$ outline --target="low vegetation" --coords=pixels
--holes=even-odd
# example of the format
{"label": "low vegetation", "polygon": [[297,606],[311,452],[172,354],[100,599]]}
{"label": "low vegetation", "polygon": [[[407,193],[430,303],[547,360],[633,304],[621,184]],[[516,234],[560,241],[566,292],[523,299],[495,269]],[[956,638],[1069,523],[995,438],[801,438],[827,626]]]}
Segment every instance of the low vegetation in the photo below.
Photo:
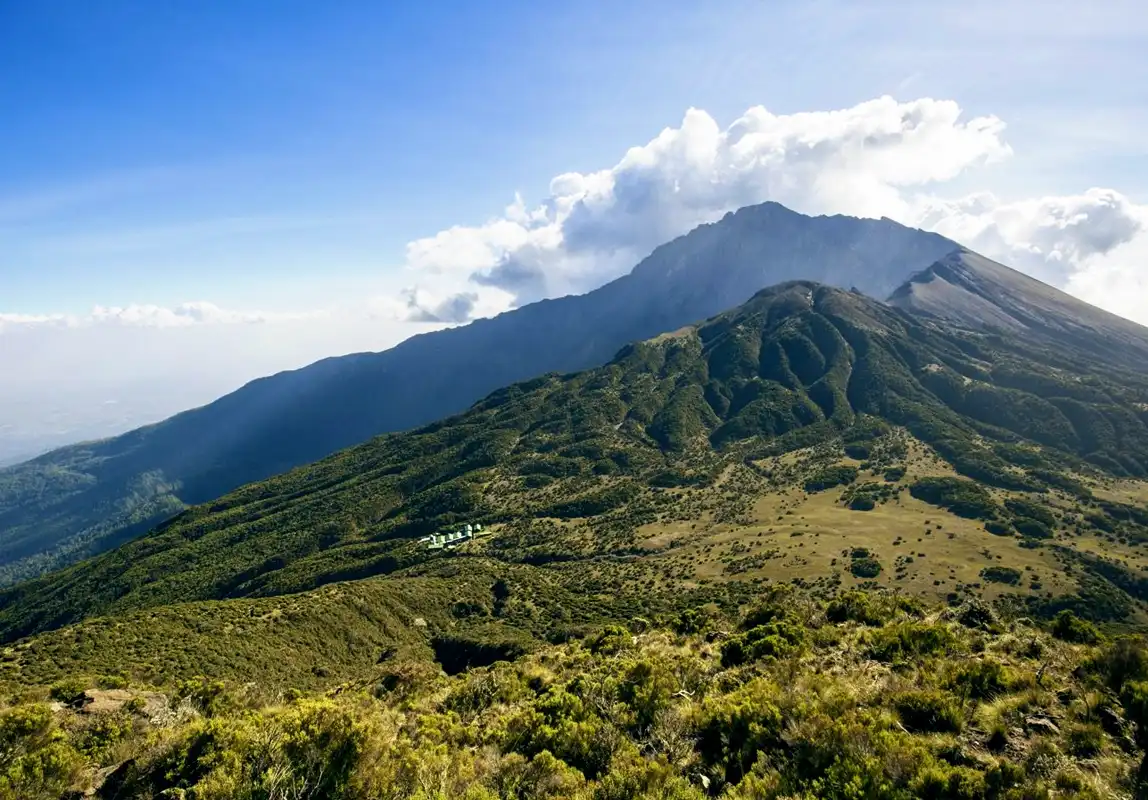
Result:
{"label": "low vegetation", "polygon": [[0,709],[0,799],[37,800],[66,796],[127,799],[366,798],[568,798],[580,800],[827,798],[1098,798],[1139,796],[1148,725],[1148,650],[1141,639],[1063,636],[1074,625],[1064,616],[1049,630],[996,617],[981,607],[934,608],[888,593],[850,591],[822,603],[795,589],[774,589],[747,599],[739,610],[701,606],[668,616],[593,627],[577,637],[450,674],[432,660],[395,652],[357,679],[318,692],[198,676],[161,685],[141,685],[122,678],[73,676],[49,686],[22,686]]}

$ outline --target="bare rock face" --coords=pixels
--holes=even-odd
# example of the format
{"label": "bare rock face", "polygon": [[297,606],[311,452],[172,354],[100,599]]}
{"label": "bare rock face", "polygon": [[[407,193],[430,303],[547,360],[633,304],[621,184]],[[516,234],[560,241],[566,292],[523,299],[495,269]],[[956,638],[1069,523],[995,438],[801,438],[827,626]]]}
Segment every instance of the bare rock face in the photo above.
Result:
{"label": "bare rock face", "polygon": [[133,692],[121,689],[102,690],[96,689],[85,690],[83,704],[79,710],[86,714],[114,713],[119,711],[136,696]]}

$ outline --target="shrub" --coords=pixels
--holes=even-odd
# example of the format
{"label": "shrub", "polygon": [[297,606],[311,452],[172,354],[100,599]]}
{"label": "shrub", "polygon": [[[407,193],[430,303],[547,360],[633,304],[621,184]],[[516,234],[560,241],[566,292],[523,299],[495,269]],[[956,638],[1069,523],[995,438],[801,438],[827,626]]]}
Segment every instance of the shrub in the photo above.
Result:
{"label": "shrub", "polygon": [[1019,498],[1010,498],[1005,501],[1005,507],[1013,514],[1018,517],[1027,518],[1037,521],[1048,527],[1054,527],[1056,523],[1055,517],[1049,509],[1030,500]]}
{"label": "shrub", "polygon": [[826,609],[826,617],[830,622],[839,623],[851,620],[870,626],[881,626],[891,619],[892,613],[881,605],[873,594],[859,591],[850,591],[842,594],[829,603]]}
{"label": "shrub", "polygon": [[1096,644],[1100,638],[1099,632],[1091,622],[1081,619],[1068,610],[1063,610],[1057,614],[1051,627],[1051,632],[1054,637],[1067,642],[1081,644]]}
{"label": "shrub", "polygon": [[649,730],[656,720],[670,705],[673,695],[679,688],[678,681],[671,671],[661,662],[650,659],[642,659],[629,664],[623,671],[621,684],[618,695],[620,700],[627,705],[634,715],[632,728],[637,732],[643,733]]}
{"label": "shrub", "polygon": [[609,625],[587,640],[587,645],[591,652],[597,655],[611,655],[631,646],[633,641],[633,635],[624,627],[617,625]]}
{"label": "shrub", "polygon": [[985,522],[984,526],[986,531],[994,535],[1001,536],[1011,536],[1014,530],[1010,524],[995,520],[990,520]]}
{"label": "shrub", "polygon": [[1136,741],[1142,748],[1148,745],[1148,681],[1130,681],[1124,685],[1120,695],[1126,718],[1136,726]]}
{"label": "shrub", "polygon": [[855,577],[866,579],[876,578],[882,572],[882,567],[879,561],[875,557],[869,557],[859,558],[851,560],[850,571]]}
{"label": "shrub", "polygon": [[547,751],[581,772],[587,779],[596,779],[608,769],[610,761],[620,742],[619,731],[591,712],[582,699],[562,687],[551,687],[547,692],[508,721],[502,735],[504,748],[532,759]]}
{"label": "shrub", "polygon": [[1000,508],[989,493],[977,482],[963,478],[943,477],[920,478],[909,486],[910,493],[913,497],[936,506],[944,508],[959,516],[976,519],[992,519],[998,516]]}
{"label": "shrub", "polygon": [[27,800],[62,796],[77,776],[83,765],[82,758],[64,739],[57,727],[50,709],[41,703],[27,706],[20,706],[0,712],[0,797],[4,800]]}
{"label": "shrub", "polygon": [[1092,758],[1100,754],[1104,746],[1104,734],[1098,725],[1091,724],[1076,724],[1069,728],[1066,735],[1069,753],[1081,758]]}
{"label": "shrub", "polygon": [[938,766],[924,770],[913,782],[913,797],[934,800],[980,800],[986,796],[986,777],[982,773],[967,767],[958,767],[948,768]]}
{"label": "shrub", "polygon": [[702,609],[693,608],[683,611],[674,619],[672,626],[675,631],[681,634],[697,634],[708,630],[712,624],[712,617]]}
{"label": "shrub", "polygon": [[1010,567],[992,566],[981,569],[980,576],[986,581],[1011,585],[1018,585],[1023,574],[1018,570]]}
{"label": "shrub", "polygon": [[228,691],[227,685],[223,681],[213,680],[200,676],[179,683],[177,695],[188,700],[202,713],[208,717],[225,711],[233,707],[235,703],[234,699]]}
{"label": "shrub", "polygon": [[999,625],[995,614],[989,606],[979,601],[972,601],[962,609],[957,618],[960,623],[966,627],[989,631],[994,631],[998,629]]}
{"label": "shrub", "polygon": [[804,485],[805,491],[813,493],[826,490],[841,485],[847,485],[852,483],[857,479],[859,472],[857,468],[849,465],[837,465],[822,469],[807,480]]}
{"label": "shrub", "polygon": [[948,680],[947,684],[951,690],[961,696],[977,700],[989,700],[1010,690],[1011,680],[1004,666],[996,661],[985,659],[978,661],[968,662],[958,667]]}
{"label": "shrub", "polygon": [[963,720],[958,704],[954,698],[942,692],[934,690],[923,690],[902,693],[893,699],[893,706],[905,728],[912,732],[957,732],[961,729]]}
{"label": "shrub", "polygon": [[876,506],[876,501],[870,495],[862,494],[858,494],[853,497],[849,504],[850,510],[863,511],[868,511],[873,510]]}
{"label": "shrub", "polygon": [[1120,637],[1106,646],[1086,664],[1088,669],[1102,677],[1106,684],[1115,691],[1119,691],[1128,683],[1148,680],[1148,651],[1142,641],[1129,637]]}
{"label": "shrub", "polygon": [[918,657],[943,652],[955,643],[955,638],[948,628],[940,624],[907,622],[890,625],[873,632],[868,639],[870,656],[877,660],[888,662],[899,661],[909,657]]}
{"label": "shrub", "polygon": [[783,726],[783,717],[777,705],[778,688],[763,679],[756,679],[730,694],[706,699],[698,727],[698,750],[704,762],[721,770],[727,783],[737,783],[753,764],[759,752],[788,747],[781,737]]}
{"label": "shrub", "polygon": [[82,704],[90,683],[82,678],[70,677],[51,685],[49,692],[49,697],[67,705],[75,705]]}
{"label": "shrub", "polygon": [[386,663],[377,677],[371,694],[379,698],[389,697],[396,699],[403,699],[421,692],[437,680],[441,672],[436,665],[422,661],[403,659]]}
{"label": "shrub", "polygon": [[1017,531],[1023,536],[1034,539],[1051,539],[1054,535],[1052,530],[1044,523],[1036,519],[1022,518],[1016,518],[1013,523]]}
{"label": "shrub", "polygon": [[804,628],[783,619],[778,619],[753,628],[741,634],[732,637],[723,643],[721,665],[727,668],[766,658],[780,658],[793,652],[801,646],[805,638]]}

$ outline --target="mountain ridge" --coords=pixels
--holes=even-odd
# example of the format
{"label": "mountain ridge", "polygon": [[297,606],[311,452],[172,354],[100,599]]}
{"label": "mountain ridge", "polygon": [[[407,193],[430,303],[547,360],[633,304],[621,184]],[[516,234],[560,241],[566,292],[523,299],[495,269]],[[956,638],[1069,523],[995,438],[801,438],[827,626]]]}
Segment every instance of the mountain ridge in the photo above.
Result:
{"label": "mountain ridge", "polygon": [[[1148,509],[1093,496],[1078,476],[1148,477],[1148,378],[1094,359],[1088,349],[1053,346],[1028,336],[1002,337],[945,326],[854,292],[795,280],[757,292],[749,301],[698,326],[625,346],[606,366],[575,374],[550,374],[497,390],[464,413],[406,433],[386,435],[190,510],[110,553],[0,593],[0,635],[6,641],[87,618],[188,601],[289,594],[344,580],[402,572],[431,558],[417,538],[471,520],[496,527],[488,546],[497,557],[576,570],[641,556],[639,528],[693,506],[724,520],[755,492],[772,503],[795,488],[852,484],[860,471],[851,452],[873,473],[831,514],[842,532],[856,525],[853,502],[871,508],[907,491],[941,507],[964,509],[945,524],[962,527],[962,543],[1000,547],[1000,535],[1057,537],[1044,552],[1077,563],[1081,591],[1116,592],[1104,602],[1132,615],[1148,581],[1140,572],[1072,549],[1071,530],[1118,531],[1126,542],[1148,541]],[[1040,521],[1026,494],[1056,500],[1054,522]],[[808,474],[793,474],[784,454],[807,451]],[[721,489],[731,468],[747,484],[733,494]],[[960,521],[967,512],[987,527]]]}
{"label": "mountain ridge", "polygon": [[547,300],[461,327],[415,336],[388,351],[325,359],[309,367],[260,379],[215,402],[112,439],[56,450],[23,465],[0,470],[0,584],[29,576],[119,544],[185,506],[205,502],[250,481],[264,479],[385,432],[413,427],[456,413],[499,387],[551,371],[571,372],[596,366],[610,359],[626,343],[695,323],[743,302],[762,287],[790,278],[818,278],[848,286],[858,283],[880,297],[957,245],[943,237],[884,221],[836,217],[807,218],[776,203],[744,208],[658,247],[629,274],[587,294]]}

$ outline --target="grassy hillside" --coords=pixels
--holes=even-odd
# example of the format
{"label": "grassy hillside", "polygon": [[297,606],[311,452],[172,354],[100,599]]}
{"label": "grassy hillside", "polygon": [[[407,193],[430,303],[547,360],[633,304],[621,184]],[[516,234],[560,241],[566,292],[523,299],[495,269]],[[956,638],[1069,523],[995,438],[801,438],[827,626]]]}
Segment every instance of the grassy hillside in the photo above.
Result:
{"label": "grassy hillside", "polygon": [[655,620],[600,627],[576,639],[452,675],[405,653],[384,660],[371,672],[323,693],[271,690],[266,685],[195,679],[168,686],[143,686],[109,678],[94,682],[75,677],[44,688],[27,688],[0,712],[0,798],[15,800],[79,796],[121,800],[319,797],[333,799],[417,798],[627,800],[931,798],[982,800],[1070,797],[1101,798],[1142,796],[1148,724],[1148,650],[1140,639],[1110,638],[1068,614],[1046,628],[998,617],[982,604],[939,608],[891,595],[850,591],[821,603],[798,591],[771,591],[728,613],[705,605]]}
{"label": "grassy hillside", "polygon": [[[924,591],[1013,594],[1039,612],[1074,603],[1112,618],[1136,620],[1148,591],[1141,552],[1148,535],[1148,511],[1134,493],[1148,470],[1148,379],[1067,348],[929,323],[854,293],[798,281],[762,292],[747,304],[701,325],[625,348],[608,366],[574,375],[548,376],[497,391],[465,414],[406,434],[386,436],[188,511],[114,552],[0,593],[0,632],[7,641],[88,618],[201,600],[285,595],[341,581],[408,570],[456,555],[428,551],[417,538],[468,521],[484,522],[495,535],[466,547],[498,559],[543,565],[575,591],[622,581],[633,587],[705,586],[707,581],[786,579],[902,581]],[[1119,479],[1133,497],[1102,494]]]}
{"label": "grassy hillside", "polygon": [[661,613],[691,599],[690,594],[680,598],[570,592],[556,577],[536,568],[475,558],[438,563],[416,575],[334,584],[315,591],[280,597],[187,603],[93,619],[21,642],[0,652],[0,685],[9,688],[51,684],[75,675],[110,676],[135,683],[169,685],[200,675],[236,680],[255,679],[266,689],[321,688],[370,675],[382,661],[398,657],[440,662],[452,670],[526,652],[549,640],[563,640],[590,625],[635,615]]}
{"label": "grassy hillside", "polygon": [[700,321],[743,302],[762,287],[796,278],[810,278],[845,287],[854,286],[880,297],[957,246],[945,238],[884,220],[802,216],[772,202],[739,211],[658,248],[629,274],[585,295],[548,300],[460,327],[414,337],[385,352],[328,359],[302,369],[258,380],[208,405],[108,440],[66,447],[0,473],[0,586],[15,582],[116,547],[185,506],[211,501],[241,485],[269,477],[386,432],[412,428],[461,411],[498,388],[552,371],[574,371],[602,365],[625,344]]}

